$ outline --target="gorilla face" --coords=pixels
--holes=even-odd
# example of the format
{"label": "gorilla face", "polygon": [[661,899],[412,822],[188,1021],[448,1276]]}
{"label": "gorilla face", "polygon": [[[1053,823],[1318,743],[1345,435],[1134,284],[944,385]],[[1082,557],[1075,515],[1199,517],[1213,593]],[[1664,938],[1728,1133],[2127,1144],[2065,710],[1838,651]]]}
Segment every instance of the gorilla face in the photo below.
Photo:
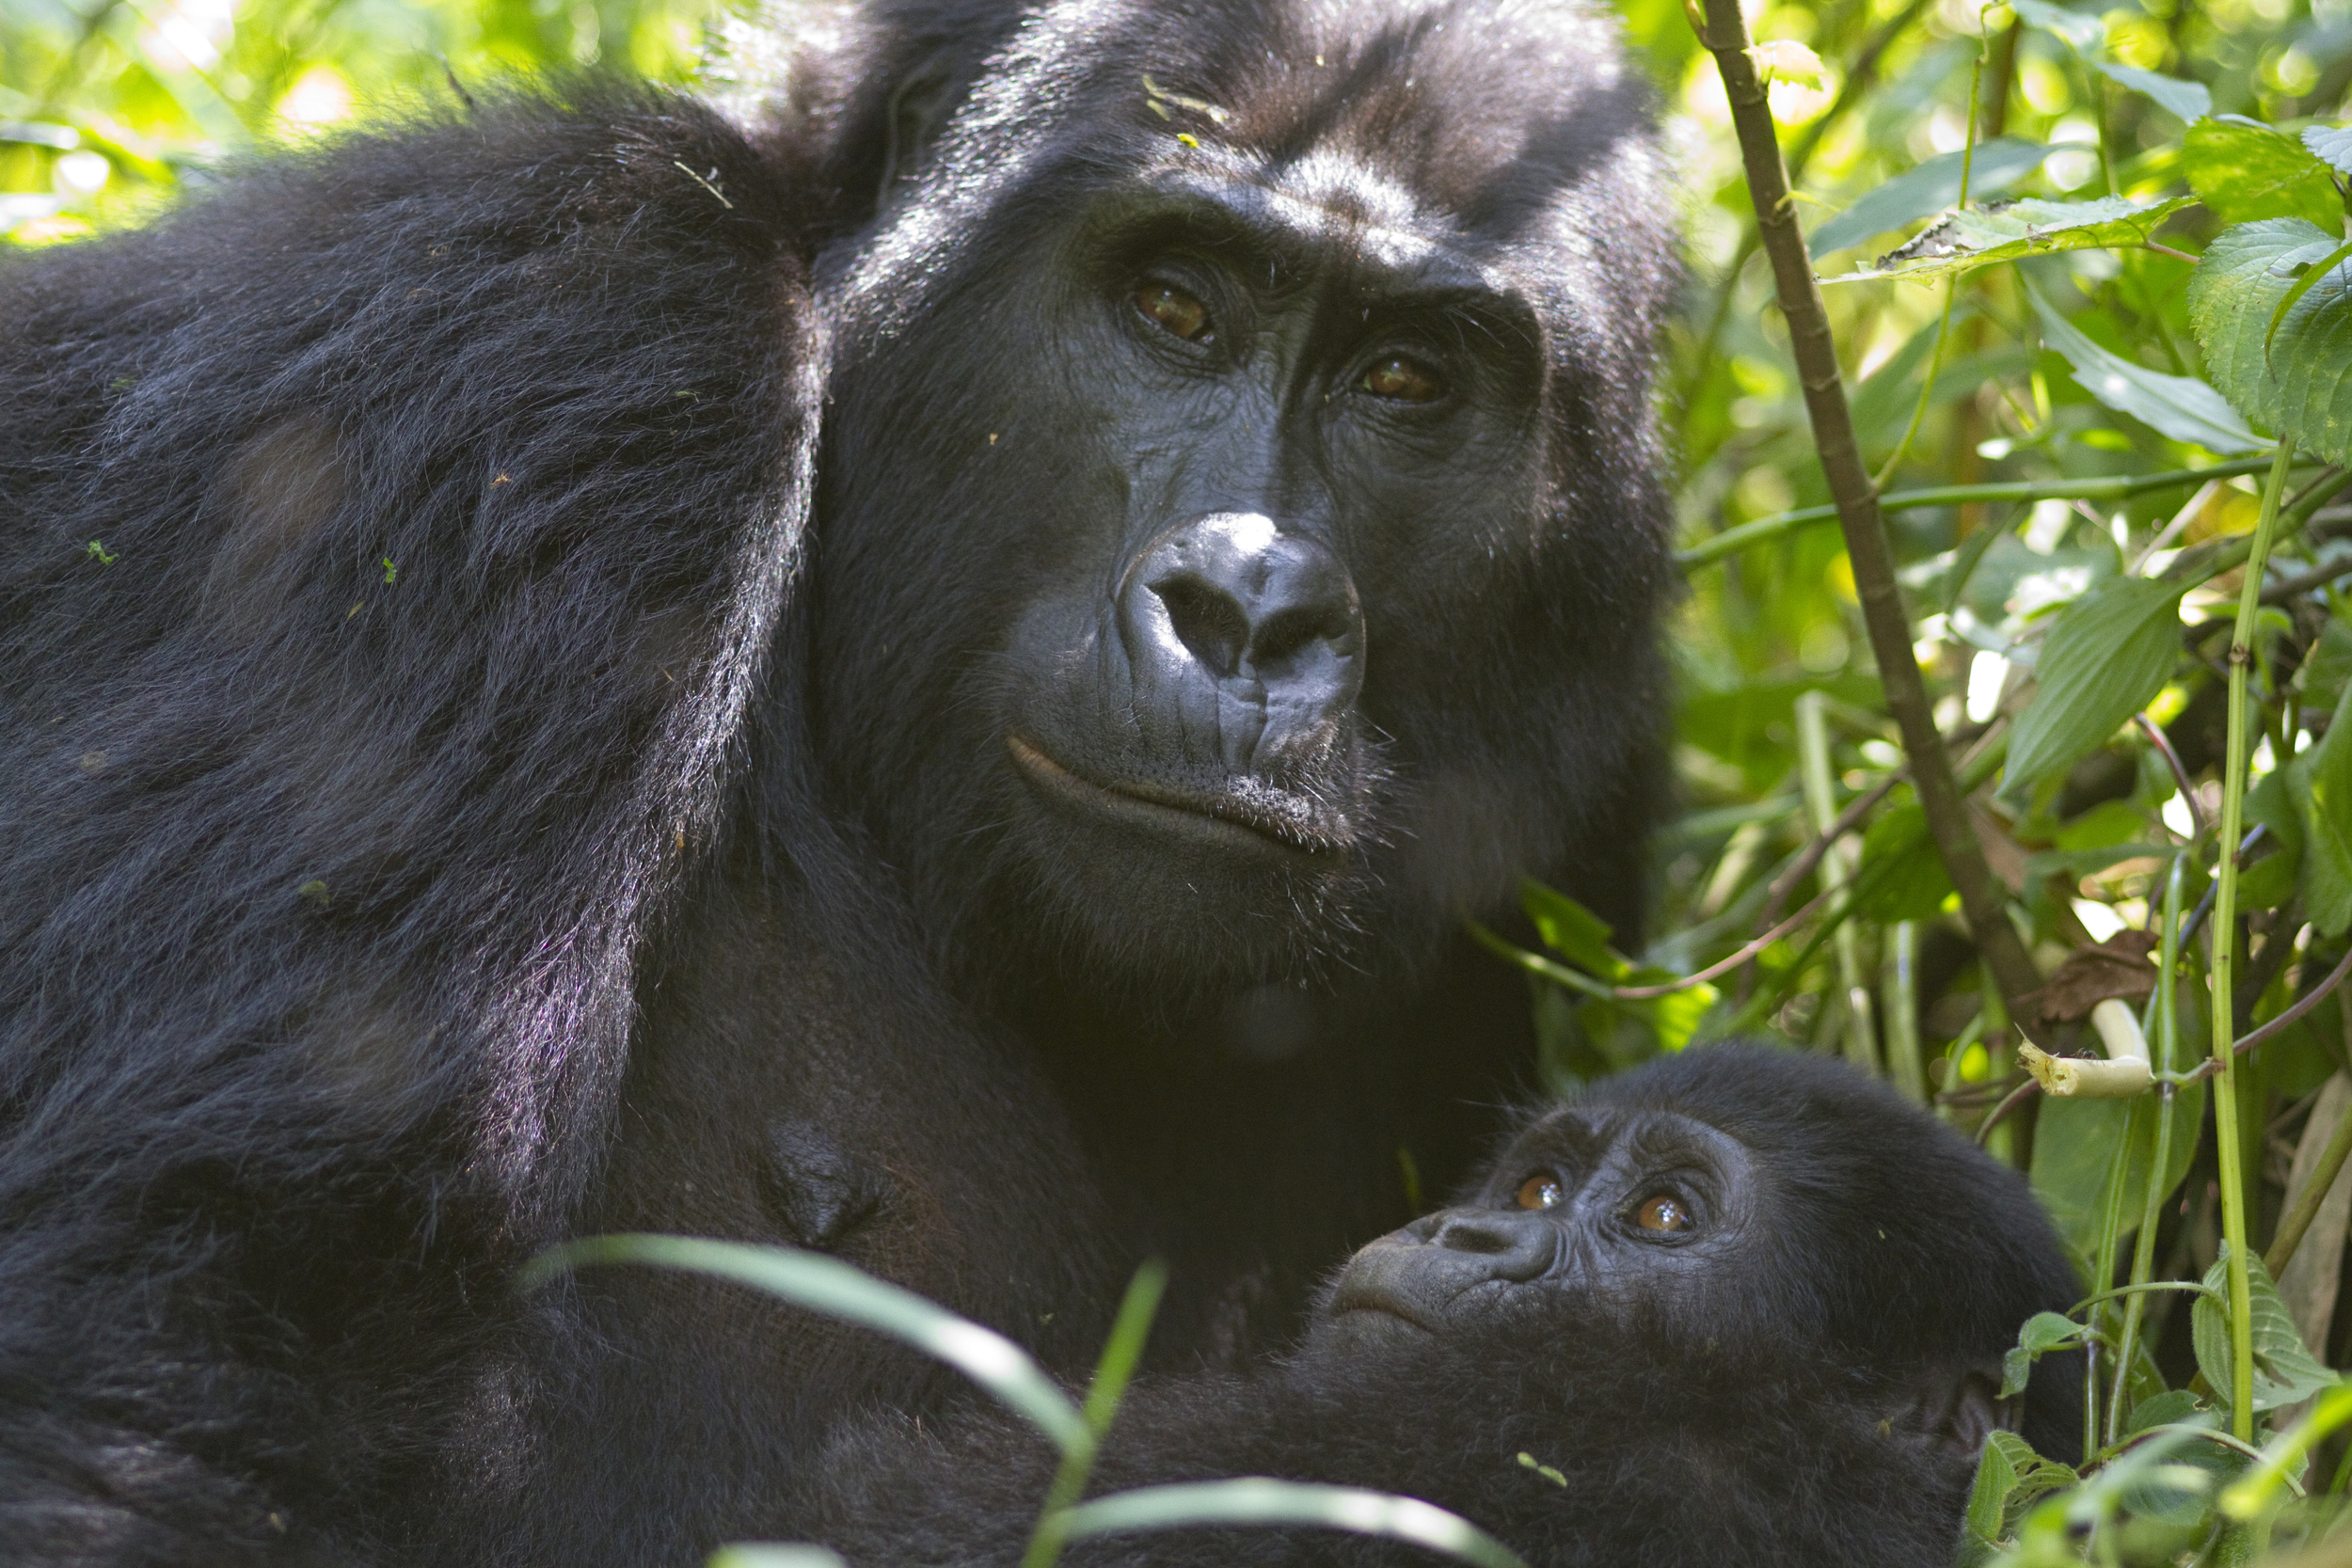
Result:
{"label": "gorilla face", "polygon": [[[1589,453],[1565,444],[1564,425],[1615,378],[1567,308],[1589,273],[1571,198],[1646,135],[1626,103],[1581,85],[1542,103],[1497,91],[1489,40],[1470,40],[1460,93],[1418,92],[1395,58],[1362,72],[1352,56],[1408,48],[1364,11],[1366,39],[1299,40],[1284,58],[1317,66],[1279,88],[1232,79],[1215,61],[1172,69],[1147,36],[1085,90],[1060,87],[1020,116],[983,100],[964,113],[991,163],[962,165],[952,131],[940,167],[847,287],[849,331],[828,439],[816,588],[820,748],[898,860],[943,888],[991,890],[985,923],[1170,982],[1230,986],[1346,958],[1367,929],[1413,944],[1553,860],[1575,831],[1573,744],[1597,768],[1623,761],[1629,736],[1565,734],[1566,708],[1609,663],[1548,630],[1607,580],[1580,558],[1617,518],[1575,518],[1561,481],[1647,467],[1640,370],[1623,427]],[[1587,629],[1617,626],[1617,671],[1646,669],[1650,594],[1619,592]],[[1630,541],[1637,575],[1655,544]]]}
{"label": "gorilla face", "polygon": [[1668,1340],[1724,1342],[1747,1315],[1733,1297],[1763,1288],[1783,1249],[1769,1243],[1774,1210],[1752,1151],[1728,1134],[1674,1111],[1557,1110],[1512,1143],[1472,1201],[1425,1217],[1359,1250],[1328,1289],[1322,1319],[1345,1342],[1375,1343],[1391,1333],[1482,1335],[1518,1323],[1593,1335],[1617,1326]]}

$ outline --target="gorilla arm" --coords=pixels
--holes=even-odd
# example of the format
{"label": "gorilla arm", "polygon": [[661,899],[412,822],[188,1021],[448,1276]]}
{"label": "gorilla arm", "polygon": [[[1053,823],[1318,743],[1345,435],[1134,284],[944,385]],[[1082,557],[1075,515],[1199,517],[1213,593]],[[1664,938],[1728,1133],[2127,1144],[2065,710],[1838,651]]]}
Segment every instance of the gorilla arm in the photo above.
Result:
{"label": "gorilla arm", "polygon": [[763,678],[806,509],[817,356],[787,171],[700,105],[643,92],[557,106],[532,102],[266,163],[143,231],[10,260],[0,273],[0,1538],[44,1560],[202,1563],[302,1554],[306,1516],[369,1508],[341,1477],[394,1475],[459,1393],[414,1381],[466,1354],[442,1326],[503,1314],[505,1270],[552,1239],[593,1163],[628,1039],[640,942],[668,894],[710,845],[748,698]]}

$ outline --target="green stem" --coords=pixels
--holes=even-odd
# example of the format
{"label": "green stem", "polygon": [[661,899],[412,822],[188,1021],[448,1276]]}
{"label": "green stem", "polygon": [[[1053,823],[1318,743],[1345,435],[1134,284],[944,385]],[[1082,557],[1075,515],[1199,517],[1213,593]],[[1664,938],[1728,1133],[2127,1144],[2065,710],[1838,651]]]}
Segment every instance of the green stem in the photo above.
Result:
{"label": "green stem", "polygon": [[1067,1539],[1066,1515],[1082,1498],[1105,1435],[1138,1361],[1167,1282],[1167,1268],[1159,1259],[1149,1259],[1138,1269],[1128,1287],[1081,1412],[1088,1433],[1087,1441],[1072,1443],[1064,1452],[1021,1563],[1021,1568],[1053,1568]]}
{"label": "green stem", "polygon": [[[2162,1180],[2169,1167],[2176,1085],[2161,1082],[2155,1095],[2156,1121],[2152,1162],[2129,1277],[2130,1295],[2126,1303],[2108,1419],[2108,1443],[2117,1441],[2125,1407],[2129,1374],[2145,1309],[2143,1293],[2153,1275],[2160,1207],[2169,1191]],[[2168,874],[2162,926],[2159,977],[2142,1030],[2152,1046],[2152,1066],[2158,1074],[2171,1070],[2178,1029],[2173,991],[2177,969],[2186,853],[2175,854]]]}
{"label": "green stem", "polygon": [[2265,490],[2249,558],[2229,656],[2228,728],[2217,891],[2209,931],[2212,1045],[2218,1066],[2215,1094],[2217,1147],[2222,1227],[2230,1250],[2228,1269],[2232,1342],[2233,1432],[2242,1439],[2251,1439],[2253,1367],[2249,1258],[2245,1204],[2245,1178],[2238,1113],[2233,974],[2238,869],[2230,847],[2240,843],[2248,771],[2247,680],[2263,578],[2293,456],[2293,442],[2281,439]]}
{"label": "green stem", "polygon": [[[1826,694],[1815,689],[1797,698],[1794,714],[1799,748],[1802,784],[1815,833],[1826,837],[1838,813],[1835,797],[1824,708]],[[1865,981],[1853,924],[1841,921],[1834,942],[1839,977],[1848,1004],[1845,1035],[1845,1056],[1862,1071],[1878,1071],[1870,995]],[[1835,891],[1830,907],[1833,917],[1842,916],[1848,908],[1852,869],[1841,843],[1826,843],[1819,869],[1823,887]]]}
{"label": "green stem", "polygon": [[[2265,471],[2274,460],[2267,454],[2201,467],[2143,475],[2111,476],[2083,480],[2002,482],[1970,485],[1937,486],[1888,493],[1879,499],[1880,511],[1888,513],[1979,502],[2028,502],[2042,499],[2118,500],[2148,492]],[[1836,506],[1832,504],[1797,509],[1763,517],[1726,531],[1676,555],[1677,563],[1688,570],[1817,523],[1832,521],[1838,516]]]}

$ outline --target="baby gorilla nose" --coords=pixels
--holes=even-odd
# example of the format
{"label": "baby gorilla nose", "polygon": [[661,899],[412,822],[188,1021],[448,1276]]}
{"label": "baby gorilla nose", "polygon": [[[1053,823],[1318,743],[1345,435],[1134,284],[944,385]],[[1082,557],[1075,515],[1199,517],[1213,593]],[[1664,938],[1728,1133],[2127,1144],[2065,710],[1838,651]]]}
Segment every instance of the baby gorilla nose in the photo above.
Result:
{"label": "baby gorilla nose", "polygon": [[1363,624],[1355,585],[1332,550],[1308,534],[1283,532],[1263,514],[1220,512],[1172,529],[1153,541],[1121,587],[1118,608],[1120,635],[1140,689],[1214,697],[1221,762],[1232,775],[1263,770],[1285,752],[1318,744],[1355,702],[1362,677]]}
{"label": "baby gorilla nose", "polygon": [[1365,1310],[1385,1313],[1433,1332],[1440,1331],[1463,1293],[1482,1285],[1521,1285],[1545,1275],[1557,1259],[1558,1227],[1534,1214],[1455,1209],[1424,1217],[1363,1247],[1346,1263],[1331,1297],[1333,1313]]}

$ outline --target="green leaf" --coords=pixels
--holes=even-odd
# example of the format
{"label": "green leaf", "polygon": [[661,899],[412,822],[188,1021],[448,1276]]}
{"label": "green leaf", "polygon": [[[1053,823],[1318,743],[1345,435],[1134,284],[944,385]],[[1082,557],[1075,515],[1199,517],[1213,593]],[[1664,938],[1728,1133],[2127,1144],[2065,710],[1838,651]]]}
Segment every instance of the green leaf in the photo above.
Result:
{"label": "green leaf", "polygon": [[1881,923],[1931,918],[1939,912],[1953,888],[1941,858],[1928,833],[1924,810],[1904,792],[1905,797],[1879,815],[1865,832],[1856,895],[1857,910],[1867,918]]}
{"label": "green leaf", "polygon": [[1516,1554],[1463,1518],[1423,1501],[1361,1489],[1253,1478],[1156,1485],[1115,1494],[1085,1503],[1059,1515],[1065,1538],[1219,1525],[1285,1525],[1316,1527],[1405,1542],[1485,1568],[1527,1568]]}
{"label": "green leaf", "polygon": [[2352,177],[2352,127],[2328,127],[2311,126],[2301,130],[2300,138],[2307,150],[2337,174]]}
{"label": "green leaf", "polygon": [[2043,1311],[2033,1316],[2021,1328],[2017,1344],[2005,1353],[2002,1382],[1998,1397],[2006,1400],[2025,1392],[2034,1360],[2050,1351],[2080,1344],[2084,1327],[2059,1313]]}
{"label": "green leaf", "polygon": [[2094,67],[2121,86],[2148,97],[2184,121],[2194,122],[2212,114],[2211,93],[2204,85],[2106,61],[2092,61]]}
{"label": "green leaf", "polygon": [[2010,1530],[2010,1521],[2020,1510],[2046,1494],[2073,1485],[2081,1479],[2071,1466],[2042,1457],[2020,1434],[1997,1429],[1987,1436],[1964,1516],[1963,1534],[1966,1542],[1983,1549],[1997,1546]]}
{"label": "green leaf", "polygon": [[1835,283],[1898,277],[1920,283],[2029,256],[2079,249],[2141,245],[2173,214],[2195,201],[2190,196],[2164,198],[2143,205],[2119,196],[2082,202],[2063,202],[2029,198],[1983,209],[1953,213],[1868,269],[1821,281]]}
{"label": "green leaf", "polygon": [[2344,206],[2325,165],[2303,141],[2251,120],[2233,116],[2201,120],[2188,127],[2183,144],[2182,173],[2201,201],[2226,225],[2294,216],[2341,232]]}
{"label": "green leaf", "polygon": [[2214,384],[2242,412],[2320,457],[2340,463],[2352,455],[2352,266],[2337,266],[2291,307],[2271,335],[2274,310],[2304,269],[2337,250],[2339,239],[2299,218],[2276,218],[2237,225],[2216,237],[2188,278],[2187,311]]}
{"label": "green leaf", "polygon": [[1521,882],[1522,906],[1545,944],[1581,968],[1610,982],[1621,982],[1633,967],[1630,961],[1607,945],[1613,928],[1575,899],[1530,878]]}
{"label": "green leaf", "polygon": [[[2045,1098],[2038,1108],[2030,1174],[2031,1186],[2064,1240],[2080,1255],[2094,1253],[2104,1219],[2118,1141],[2131,1139],[2121,1207],[2125,1233],[2136,1230],[2144,1208],[2153,1161],[2157,1126],[2153,1113],[2133,1107],[2163,1103],[2151,1096],[2143,1099]],[[2185,1176],[2198,1146],[2206,1097],[2202,1083],[2181,1088],[2171,1101],[2172,1133],[2166,1170],[2156,1175],[2159,1192],[2169,1191]]]}
{"label": "green leaf", "polygon": [[2104,48],[2106,35],[2106,23],[2098,16],[2067,10],[2045,0],[2010,0],[2020,21],[2057,36],[2078,54],[2086,55]]}
{"label": "green leaf", "polygon": [[2014,725],[2001,793],[2014,798],[2046,776],[2065,769],[2102,743],[2157,694],[2171,673],[2182,648],[2178,606],[2188,585],[2114,577],[2099,582],[2059,613],[2036,663],[2037,691]]}
{"label": "green leaf", "polygon": [[524,1290],[571,1268],[608,1264],[640,1264],[702,1274],[748,1285],[799,1307],[882,1332],[953,1366],[1046,1434],[1065,1450],[1095,1441],[1083,1418],[1057,1384],[1011,1340],[896,1285],[882,1281],[835,1258],[782,1245],[757,1245],[659,1234],[627,1233],[583,1238],[540,1253],[520,1271]]}
{"label": "green leaf", "polygon": [[2042,323],[2045,343],[2068,361],[2076,382],[2106,406],[2134,417],[2168,437],[2225,454],[2253,450],[2270,444],[2255,435],[2217,391],[2201,378],[2164,374],[2145,368],[2103,349],[2058,314],[2028,283],[2026,293]]}
{"label": "green leaf", "polygon": [[[2249,1259],[2254,1373],[2251,1407],[2258,1412],[2296,1403],[2338,1382],[2337,1374],[2314,1359],[2305,1346],[2259,1257]],[[2207,1293],[2196,1297],[2192,1310],[2192,1343],[2197,1362],[2220,1406],[2233,1403],[2233,1361],[2227,1304],[2229,1254],[2227,1242],[2203,1281]]]}
{"label": "green leaf", "polygon": [[2352,923],[2352,683],[2348,683],[2334,711],[2327,734],[2317,745],[2296,759],[2289,771],[2302,774],[2299,791],[2291,778],[2288,786],[2301,813],[2304,841],[2301,877],[2307,917],[2328,936],[2341,935]]}
{"label": "green leaf", "polygon": [[[1823,222],[1809,237],[1808,253],[1814,260],[1945,210],[1958,201],[1963,153],[1955,151],[1936,155],[1870,190],[1844,211]],[[2005,136],[1978,146],[1969,168],[1972,199],[2000,195],[2036,168],[2058,148]]]}

